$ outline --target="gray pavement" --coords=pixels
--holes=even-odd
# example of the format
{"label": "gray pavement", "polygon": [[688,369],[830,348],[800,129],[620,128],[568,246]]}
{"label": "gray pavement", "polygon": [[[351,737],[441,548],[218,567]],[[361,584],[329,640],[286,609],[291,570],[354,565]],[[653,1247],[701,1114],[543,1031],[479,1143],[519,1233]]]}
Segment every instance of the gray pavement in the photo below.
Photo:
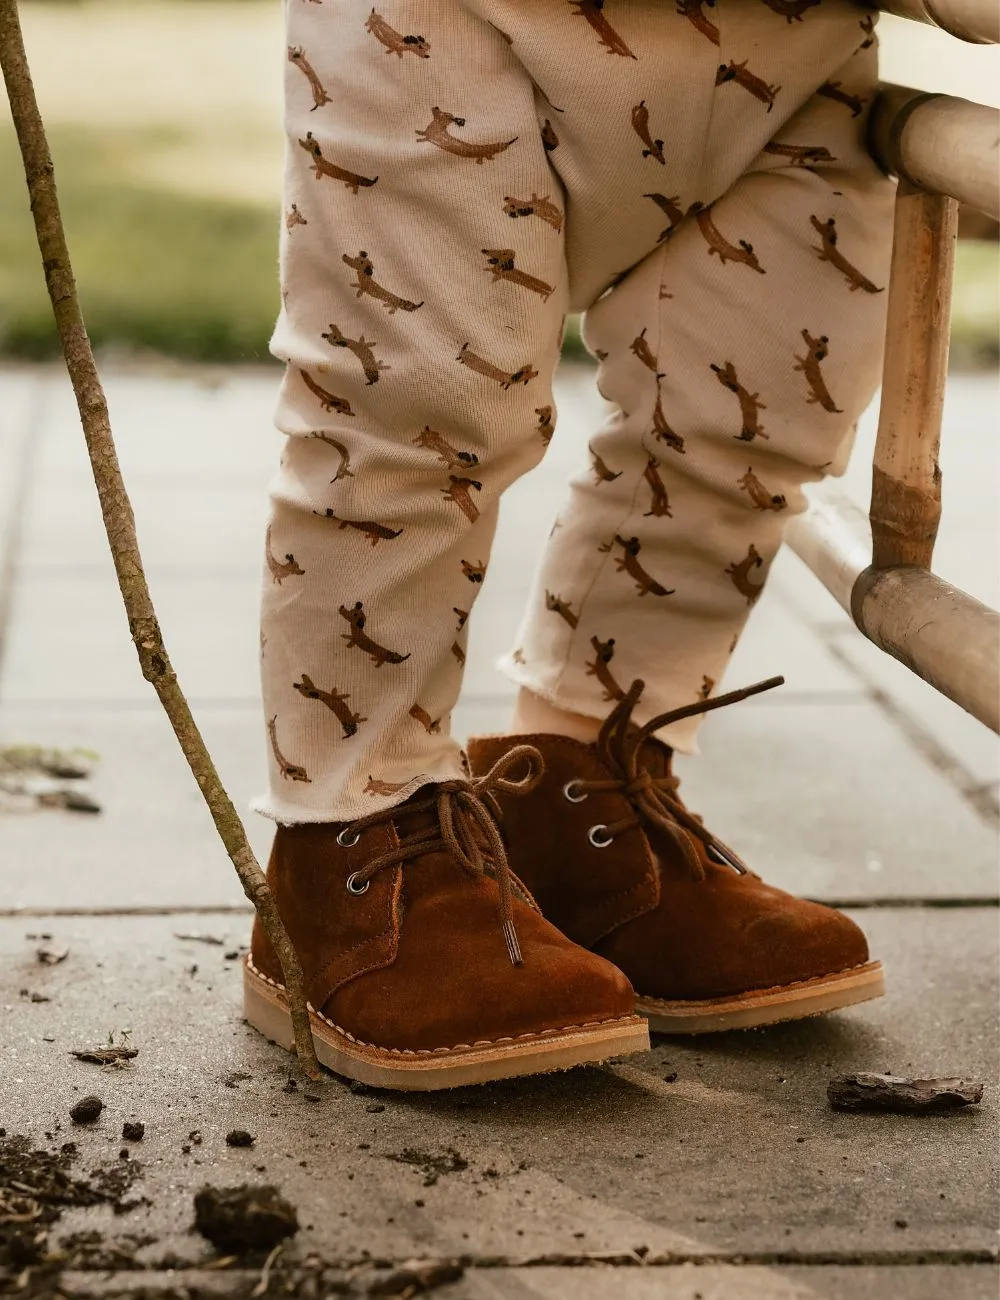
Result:
{"label": "gray pavement", "polygon": [[[986,1297],[997,1291],[997,751],[995,737],[864,641],[792,554],[781,556],[724,684],[733,687],[780,671],[787,686],[708,720],[699,757],[682,763],[687,799],[774,884],[851,906],[888,968],[889,997],[824,1020],[689,1043],[659,1038],[651,1055],[599,1069],[422,1099],[355,1094],[337,1081],[285,1093],[291,1062],[241,1023],[235,953],[247,939],[250,918],[234,875],[129,640],[71,393],[60,370],[0,370],[0,743],[83,745],[102,754],[92,786],[104,809],[99,817],[53,811],[0,813],[0,1125],[45,1147],[76,1140],[82,1168],[117,1160],[123,1119],[145,1119],[137,1207],[117,1216],[105,1207],[66,1213],[62,1234],[92,1229],[126,1245],[131,1272],[91,1251],[62,1279],[63,1294],[250,1294],[260,1271],[209,1268],[214,1254],[190,1229],[192,1192],[203,1182],[275,1181],[298,1206],[303,1229],[283,1258],[289,1267],[313,1253],[345,1271],[417,1256],[466,1256],[472,1267],[445,1295],[479,1297],[741,1297]],[[177,674],[241,812],[263,783],[265,750],[257,680],[256,602],[265,493],[280,441],[270,422],[277,373],[166,369],[107,373],[111,413],[154,597]],[[466,695],[454,719],[458,735],[505,727],[512,690],[490,665],[514,636],[533,557],[548,531],[563,482],[604,411],[590,371],[565,369],[557,376],[558,431],[543,466],[507,495],[494,562],[473,622]],[[949,390],[943,458],[946,505],[937,562],[942,575],[996,605],[1000,586],[993,491],[982,464],[996,427],[996,386],[956,375]],[[929,1120],[840,1116],[826,1108],[825,1080],[844,1069],[974,1075],[987,1081],[985,1103],[974,1112]],[[68,1051],[128,1028],[141,1052],[132,1068],[108,1071],[72,1060]],[[426,1187],[421,1169],[395,1159],[409,1147],[432,1157],[456,1149],[469,1164]],[[867,414],[845,487],[865,505],[875,413]],[[87,1090],[100,1093],[107,1109],[93,1131],[71,1127],[67,1109]],[[232,1126],[256,1133],[252,1151],[230,1150],[222,1140]],[[272,828],[247,812],[252,845],[264,857]],[[70,954],[51,968],[34,957],[41,942]],[[222,946],[174,937],[194,931],[224,939]]]}

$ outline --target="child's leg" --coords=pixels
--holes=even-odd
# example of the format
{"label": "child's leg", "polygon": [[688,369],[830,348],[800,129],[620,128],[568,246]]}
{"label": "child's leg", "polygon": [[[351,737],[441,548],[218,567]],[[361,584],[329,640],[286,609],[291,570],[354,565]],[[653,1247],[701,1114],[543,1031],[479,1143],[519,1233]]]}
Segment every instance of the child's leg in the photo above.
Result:
{"label": "child's leg", "polygon": [[[843,471],[857,419],[871,399],[880,375],[894,188],[865,152],[865,121],[876,85],[875,44],[852,5],[825,4],[788,35],[784,64],[780,37],[765,45],[766,7],[722,3],[712,11],[721,33],[720,69],[748,61],[764,74],[759,87],[721,79],[705,146],[708,161],[698,208],[585,314],[584,340],[601,359],[600,391],[622,408],[591,441],[591,470],[576,480],[546,554],[517,648],[505,662],[506,673],[534,695],[571,714],[600,719],[637,676],[647,683],[636,718],[640,722],[713,692],[760,591],[789,516],[805,506],[802,483]],[[697,717],[669,728],[662,737],[677,748],[693,749]],[[798,96],[798,108],[772,136],[768,96],[774,94],[774,113]],[[522,715],[515,731],[558,730],[550,714],[531,725]],[[826,25],[809,26],[825,9]]]}
{"label": "child's leg", "polygon": [[288,437],[275,479],[263,581],[262,682],[271,753],[271,792],[254,806],[282,823],[346,820],[400,802],[422,784],[464,775],[459,745],[449,736],[449,717],[461,684],[467,621],[487,568],[500,493],[541,457],[553,427],[551,381],[567,307],[563,195],[547,161],[530,80],[499,32],[452,0],[372,7],[367,0],[322,6],[296,1],[288,6],[287,151],[281,261],[283,307],[271,349],[288,363],[275,422]]}

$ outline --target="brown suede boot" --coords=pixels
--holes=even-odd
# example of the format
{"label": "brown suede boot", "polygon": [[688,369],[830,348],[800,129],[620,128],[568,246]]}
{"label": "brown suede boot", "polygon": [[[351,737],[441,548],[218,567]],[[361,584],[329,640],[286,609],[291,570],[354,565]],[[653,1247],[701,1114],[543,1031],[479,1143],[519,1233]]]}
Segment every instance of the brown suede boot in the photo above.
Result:
{"label": "brown suede boot", "polygon": [[864,933],[843,913],[769,887],[690,813],[678,797],[678,779],[671,774],[672,751],[650,734],[674,720],[726,704],[781,683],[781,678],[659,716],[639,729],[629,721],[644,684],[639,680],[612,711],[593,745],[556,734],[473,738],[468,749],[473,773],[482,772],[515,747],[529,743],[541,750],[546,768],[541,782],[523,800],[500,797],[503,834],[520,875],[549,919],[572,940],[609,959],[625,973],[638,991],[636,1007],[660,1033],[699,1033],[752,1026],[813,1015],[880,996],[884,991],[882,965],[870,960]]}
{"label": "brown suede boot", "polygon": [[[318,1059],[337,1073],[383,1088],[430,1090],[547,1071],[648,1049],[648,1027],[634,1011],[635,993],[614,965],[573,944],[548,922],[510,868],[494,818],[497,797],[511,798],[536,786],[542,762],[536,750],[521,746],[480,781],[453,781],[423,787],[406,804],[347,823],[278,826],[267,872],[268,882],[302,964]],[[256,920],[244,981],[246,1019],[274,1041],[289,1049],[294,1041],[278,960]],[[528,780],[517,784],[504,774],[515,765],[529,770]]]}

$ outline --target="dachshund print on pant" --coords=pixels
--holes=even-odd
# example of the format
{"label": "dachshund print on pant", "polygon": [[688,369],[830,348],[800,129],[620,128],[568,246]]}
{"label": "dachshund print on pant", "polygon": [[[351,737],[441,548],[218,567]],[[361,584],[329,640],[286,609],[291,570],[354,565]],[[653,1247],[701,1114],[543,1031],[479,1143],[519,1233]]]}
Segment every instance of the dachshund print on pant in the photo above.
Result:
{"label": "dachshund print on pant", "polygon": [[358,521],[341,519],[330,507],[323,511],[311,511],[315,515],[339,523],[340,531],[349,528],[357,530],[366,536],[374,548],[382,540],[394,540],[402,534],[403,529],[394,530],[384,525],[371,521]]}
{"label": "dachshund print on pant", "polygon": [[607,482],[612,482],[621,477],[622,471],[612,472],[601,458],[594,450],[591,445],[588,449],[592,463],[592,470],[596,483]]}
{"label": "dachshund print on pant", "polygon": [[393,795],[404,789],[407,783],[390,783],[369,775],[363,794],[375,796]]}
{"label": "dachshund print on pant", "polygon": [[820,0],[762,0],[766,5],[776,13],[785,17],[789,24],[795,21],[801,22],[806,11],[820,4]]}
{"label": "dachshund print on pant", "polygon": [[[666,241],[674,235],[685,217],[694,214],[704,206],[698,201],[692,203],[686,211],[679,206],[680,195],[668,196],[658,192],[643,193],[642,197],[651,199],[664,212],[671,224],[662,231],[658,238],[657,243]],[[660,298],[671,297],[672,295],[662,292],[662,285]]]}
{"label": "dachshund print on pant", "polygon": [[425,59],[430,57],[430,45],[422,35],[403,35],[394,29],[382,15],[373,8],[364,26],[373,36],[385,46],[385,53],[396,54],[401,61],[405,52]]}
{"label": "dachshund print on pant", "polygon": [[273,581],[279,585],[286,578],[294,576],[304,576],[304,571],[297,563],[293,554],[286,554],[284,562],[280,562],[273,554],[271,548],[271,525],[269,524],[265,533],[265,552],[267,564],[272,576]]}
{"label": "dachshund print on pant", "polygon": [[423,301],[418,303],[402,298],[391,292],[374,280],[374,267],[365,250],[361,250],[358,256],[353,258],[346,253],[342,254],[342,261],[357,272],[356,298],[360,299],[366,294],[385,304],[392,316],[397,310],[414,311],[423,306]]}
{"label": "dachshund print on pant", "polygon": [[301,212],[296,204],[292,203],[285,219],[286,230],[290,233],[297,226],[307,226],[308,222]]}
{"label": "dachshund print on pant", "polygon": [[549,119],[546,117],[540,136],[545,151],[550,153],[558,147],[559,143],[559,139]]}
{"label": "dachshund print on pant", "polygon": [[518,218],[535,216],[550,225],[555,232],[561,232],[563,227],[563,214],[559,208],[551,202],[548,196],[540,197],[533,191],[530,199],[527,200],[505,195],[502,211],[510,218]]}
{"label": "dachshund print on pant", "polygon": [[469,350],[469,345],[467,341],[462,347],[456,359],[474,371],[498,382],[501,388],[506,390],[516,383],[526,384],[539,374],[529,364],[513,372],[503,371],[475,353]]}
{"label": "dachshund print on pant", "polygon": [[677,0],[677,13],[689,20],[695,28],[716,46],[720,45],[720,33],[718,27],[703,13],[707,3],[710,7],[714,7],[716,0]]}
{"label": "dachshund print on pant", "polygon": [[657,386],[657,398],[653,414],[653,431],[657,440],[665,442],[668,448],[682,454],[686,454],[684,438],[673,430],[665,418],[662,405],[662,395],[658,381]]}
{"label": "dachshund print on pant", "polygon": [[649,114],[644,99],[632,108],[631,119],[633,128],[640,139],[646,145],[641,154],[642,158],[651,157],[661,164],[665,166],[665,158],[663,152],[663,139],[653,140],[648,126]]}
{"label": "dachshund print on pant", "polygon": [[324,389],[310,377],[306,371],[300,370],[300,375],[307,388],[317,397],[323,409],[329,412],[336,412],[341,415],[348,415],[353,417],[355,414],[348,401],[333,394]]}
{"label": "dachshund print on pant", "polygon": [[366,341],[362,333],[356,340],[345,336],[336,325],[331,323],[328,332],[321,335],[332,347],[348,348],[357,358],[361,364],[368,384],[375,384],[379,379],[381,370],[392,369],[388,363],[375,360],[372,350],[376,340]]}
{"label": "dachshund print on pant", "polygon": [[277,714],[268,720],[267,728],[272,750],[276,763],[283,779],[291,780],[296,782],[311,783],[311,779],[308,775],[304,767],[291,763],[284,757],[279,748],[276,733]]}
{"label": "dachshund print on pant", "polygon": [[481,492],[483,486],[481,482],[464,477],[449,475],[450,487],[442,490],[444,496],[456,504],[471,523],[475,523],[480,516],[480,512],[470,495],[470,490]]}
{"label": "dachshund print on pant", "polygon": [[595,676],[604,690],[603,699],[607,702],[625,699],[625,692],[614,679],[609,667],[614,654],[615,638],[603,642],[596,635],[591,638],[591,645],[595,653],[594,662],[586,664],[586,675]]}
{"label": "dachshund print on pant", "polygon": [[414,704],[409,711],[410,716],[424,727],[425,731],[430,735],[440,734],[441,728],[441,719],[432,720],[429,714],[418,704]]}
{"label": "dachshund print on pant", "polygon": [[309,436],[325,443],[330,446],[339,454],[341,461],[335,476],[330,482],[335,483],[346,477],[355,477],[350,467],[350,458],[348,450],[343,443],[329,435],[319,431],[313,431]]}
{"label": "dachshund print on pant", "polygon": [[730,576],[737,590],[746,598],[749,605],[753,604],[759,597],[763,589],[763,582],[756,584],[749,581],[749,574],[762,566],[763,561],[753,544],[749,544],[747,556],[741,562],[731,564],[725,569],[725,573]]}
{"label": "dachshund print on pant", "polygon": [[441,458],[444,467],[448,469],[472,468],[479,464],[478,457],[473,453],[465,451],[458,451],[445,440],[442,435],[425,425],[423,431],[412,440],[414,445],[435,451]]}
{"label": "dachshund print on pant", "polygon": [[362,649],[371,657],[376,668],[380,667],[387,663],[399,664],[410,658],[410,653],[403,655],[387,649],[373,641],[365,632],[366,620],[362,602],[358,601],[351,610],[341,605],[338,612],[349,624],[351,628],[350,633],[341,633],[342,638],[347,641],[351,648],[356,647]]}
{"label": "dachshund print on pant", "polygon": [[461,562],[461,568],[464,575],[468,580],[474,584],[482,584],[484,580],[487,568],[487,565],[481,561],[474,564],[464,559]]}
{"label": "dachshund print on pant", "polygon": [[752,467],[748,467],[747,473],[738,480],[738,486],[749,495],[755,507],[760,510],[778,512],[787,508],[787,500],[785,495],[771,493],[754,473]]}
{"label": "dachshund print on pant", "polygon": [[461,668],[465,666],[466,660],[466,653],[457,640],[452,643],[451,651]]}
{"label": "dachshund print on pant", "polygon": [[554,286],[515,267],[515,249],[505,249],[481,249],[482,253],[487,256],[489,266],[485,269],[492,270],[492,283],[503,280],[516,284],[538,294],[545,303],[555,290]]}
{"label": "dachshund print on pant", "polygon": [[663,378],[663,373],[659,372],[657,362],[650,349],[645,337],[647,327],[644,326],[639,335],[632,340],[630,349],[639,361],[654,373],[658,379]]}
{"label": "dachshund print on pant", "polygon": [[555,426],[553,420],[553,406],[548,404],[540,408],[535,408],[534,413],[539,417],[538,430],[543,446],[548,446],[555,432]]}
{"label": "dachshund print on pant", "polygon": [[372,187],[378,182],[378,176],[369,178],[352,171],[342,168],[325,158],[320,145],[310,130],[304,139],[299,140],[300,145],[313,159],[313,170],[317,179],[321,181],[324,177],[335,180],[342,180],[356,195],[360,187]]}
{"label": "dachshund print on pant", "polygon": [[638,556],[642,545],[636,537],[626,539],[616,534],[612,543],[598,547],[604,553],[610,552],[614,543],[622,547],[622,556],[616,558],[617,572],[627,572],[635,582],[640,597],[650,594],[664,596],[675,594],[675,589],[667,589],[649,575],[638,562]]}
{"label": "dachshund print on pant", "polygon": [[782,87],[770,85],[747,69],[747,59],[738,64],[731,59],[728,64],[720,65],[716,78],[716,86],[730,82],[734,82],[746,90],[754,97],[766,105],[769,113],[772,109],[777,95]]}
{"label": "dachshund print on pant", "polygon": [[837,247],[838,239],[835,218],[831,217],[822,223],[815,215],[810,215],[810,223],[820,236],[821,244],[819,248],[814,247],[821,260],[829,262],[845,276],[851,292],[861,289],[868,293],[875,294],[883,292],[883,288],[878,287],[847,260]]}
{"label": "dachshund print on pant", "polygon": [[461,127],[466,126],[466,119],[452,114],[435,106],[432,110],[432,121],[426,128],[418,129],[416,134],[420,143],[430,143],[445,151],[461,157],[473,158],[478,165],[493,158],[506,150],[517,140],[516,136],[506,141],[483,144],[473,144],[450,135],[448,129],[451,124]]}
{"label": "dachshund print on pant", "polygon": [[575,630],[578,626],[579,620],[577,615],[573,613],[570,604],[566,603],[558,596],[546,590],[545,597],[545,605],[547,610],[555,613],[564,619],[571,628]]}
{"label": "dachshund print on pant", "polygon": [[859,25],[866,38],[859,46],[859,51],[867,49],[874,44],[875,38],[875,24],[873,16],[869,14],[859,20]]}
{"label": "dachshund print on pant", "polygon": [[837,407],[827,388],[820,369],[820,364],[827,358],[829,353],[827,336],[813,337],[804,328],[801,333],[808,350],[804,357],[796,356],[794,370],[804,372],[811,395],[806,399],[809,404],[817,403],[830,413],[842,413],[841,408]]}
{"label": "dachshund print on pant", "polygon": [[698,227],[709,246],[709,256],[716,253],[724,266],[728,260],[746,265],[756,272],[766,274],[765,269],[760,265],[752,244],[742,239],[735,245],[725,238],[714,223],[711,214],[712,204],[698,212],[695,218]]}
{"label": "dachshund print on pant", "polygon": [[812,164],[838,161],[825,146],[809,146],[789,144],[772,141],[764,146],[763,152],[776,156],[788,158],[793,166],[808,166]]}
{"label": "dachshund print on pant", "polygon": [[742,441],[753,441],[757,436],[768,440],[769,436],[761,427],[758,418],[758,412],[767,408],[759,399],[759,393],[750,393],[738,380],[736,369],[731,361],[721,367],[713,363],[709,366],[716,374],[719,381],[724,387],[736,394],[739,402],[742,419],[742,429],[740,434],[733,436]]}
{"label": "dachshund print on pant", "polygon": [[716,683],[714,678],[704,675],[701,686],[698,692],[698,698],[702,700],[706,700],[710,697]]}
{"label": "dachshund print on pant", "polygon": [[461,631],[464,627],[469,617],[469,612],[461,609],[457,607],[453,607],[453,612],[458,616],[457,631]]}
{"label": "dachshund print on pant", "polygon": [[359,724],[368,720],[349,709],[346,702],[351,696],[338,692],[335,688],[328,692],[316,687],[311,678],[303,672],[301,682],[292,682],[293,688],[306,698],[319,701],[332,711],[341,724],[345,739],[357,734]]}
{"label": "dachshund print on pant", "polygon": [[866,99],[842,90],[840,81],[828,81],[819,87],[817,93],[836,102],[840,103],[850,108],[852,117],[860,116],[867,101]]}
{"label": "dachshund print on pant", "polygon": [[290,46],[287,52],[289,62],[300,68],[309,82],[314,98],[313,111],[332,102],[316,73],[305,56],[302,47]]}
{"label": "dachshund print on pant", "polygon": [[600,38],[600,44],[607,49],[609,53],[633,59],[637,58],[603,15],[603,11],[605,0],[569,0],[576,6],[577,12],[574,16],[583,16]]}
{"label": "dachshund print on pant", "polygon": [[672,517],[666,489],[658,472],[660,462],[654,457],[649,455],[643,475],[652,492],[652,502],[650,510],[645,512],[644,517],[654,516],[659,517],[665,516]]}

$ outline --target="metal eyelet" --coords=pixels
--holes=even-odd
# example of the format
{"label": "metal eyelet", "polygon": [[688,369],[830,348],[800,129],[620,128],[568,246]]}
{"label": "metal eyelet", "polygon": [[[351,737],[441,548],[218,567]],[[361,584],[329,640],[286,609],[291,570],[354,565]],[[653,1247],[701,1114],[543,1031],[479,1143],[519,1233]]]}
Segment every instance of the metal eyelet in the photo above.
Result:
{"label": "metal eyelet", "polygon": [[342,847],[351,847],[357,844],[360,838],[360,832],[355,832],[352,839],[349,836],[349,827],[344,827],[336,836],[337,843]]}
{"label": "metal eyelet", "polygon": [[370,887],[370,880],[365,882],[359,888],[355,883],[360,873],[356,872],[350,875],[346,882],[346,887],[349,893],[356,896],[364,894]]}
{"label": "metal eyelet", "polygon": [[600,838],[595,838],[599,832],[607,832],[607,825],[599,824],[590,828],[588,832],[588,837],[589,841],[594,847],[601,848],[607,847],[613,843],[614,837],[608,834]]}
{"label": "metal eyelet", "polygon": [[566,800],[575,803],[583,802],[589,796],[589,792],[575,793],[573,791],[578,789],[582,783],[578,780],[571,780],[564,785],[563,790],[563,794]]}

